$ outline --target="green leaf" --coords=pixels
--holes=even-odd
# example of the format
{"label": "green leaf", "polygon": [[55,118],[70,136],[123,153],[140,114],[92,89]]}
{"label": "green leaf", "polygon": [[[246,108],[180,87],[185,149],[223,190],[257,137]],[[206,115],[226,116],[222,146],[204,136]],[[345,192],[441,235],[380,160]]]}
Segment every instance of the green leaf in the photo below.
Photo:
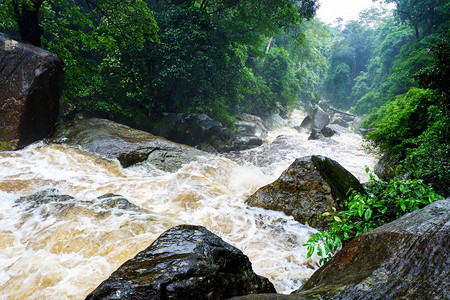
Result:
{"label": "green leaf", "polygon": [[364,216],[367,221],[371,218],[372,214],[372,209],[369,207],[365,212]]}
{"label": "green leaf", "polygon": [[337,216],[334,216],[334,220],[338,222],[342,222],[342,219]]}
{"label": "green leaf", "polygon": [[363,217],[362,216],[364,212],[364,207],[365,206],[361,205],[358,207],[358,211],[359,217]]}
{"label": "green leaf", "polygon": [[307,258],[311,257],[314,252],[315,247],[313,246],[308,246],[308,249]]}
{"label": "green leaf", "polygon": [[405,203],[401,203],[400,206],[403,212],[404,211],[406,210],[406,207]]}
{"label": "green leaf", "polygon": [[323,255],[323,251],[321,247],[319,245],[317,248],[317,252],[318,256],[322,257]]}

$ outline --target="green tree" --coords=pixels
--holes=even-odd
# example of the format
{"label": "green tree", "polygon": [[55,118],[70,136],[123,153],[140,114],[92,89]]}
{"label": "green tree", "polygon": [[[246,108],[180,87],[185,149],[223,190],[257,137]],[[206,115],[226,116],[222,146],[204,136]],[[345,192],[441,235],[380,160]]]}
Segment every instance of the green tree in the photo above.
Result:
{"label": "green tree", "polygon": [[414,29],[415,35],[417,39],[431,34],[440,28],[443,22],[448,23],[448,16],[450,5],[447,0],[382,0],[379,2],[394,3],[396,7],[394,13],[397,19],[402,22],[405,22]]}
{"label": "green tree", "polygon": [[364,26],[362,22],[350,21],[339,34],[339,37],[332,48],[329,60],[329,68],[324,81],[324,87],[323,89],[325,98],[331,102],[335,106],[348,109],[354,105],[356,100],[352,98],[352,89],[355,84],[357,76],[362,72],[366,72],[372,52],[374,30],[369,26]]}
{"label": "green tree", "polygon": [[[282,95],[281,91],[286,85],[271,84],[267,86],[263,74],[254,75],[252,68],[247,65],[250,55],[255,63],[264,54],[264,46],[269,38],[282,31],[283,28],[297,24],[304,18],[310,18],[314,13],[316,6],[315,1],[165,1],[151,1],[150,5],[155,12],[155,17],[161,30],[161,44],[152,54],[152,88],[150,92],[154,116],[163,111],[191,111],[199,109],[223,121],[229,120],[231,115],[236,115],[244,110],[251,110],[255,106],[245,100],[260,92],[254,90],[260,87],[269,98],[278,93],[283,97],[292,97],[286,93]],[[262,106],[271,107],[271,103],[262,103]],[[269,56],[266,61],[273,61]]]}

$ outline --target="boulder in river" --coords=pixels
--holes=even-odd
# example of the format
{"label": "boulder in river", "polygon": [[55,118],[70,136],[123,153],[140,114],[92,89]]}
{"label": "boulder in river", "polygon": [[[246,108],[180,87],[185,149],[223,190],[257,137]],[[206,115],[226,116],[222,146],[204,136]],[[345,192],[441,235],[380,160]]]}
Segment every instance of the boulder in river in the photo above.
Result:
{"label": "boulder in river", "polygon": [[309,156],[296,159],[281,175],[276,181],[261,188],[248,198],[246,202],[251,206],[255,206],[273,210],[282,211],[291,216],[297,221],[315,228],[322,229],[326,229],[330,220],[321,216],[325,212],[332,212],[334,208],[338,209],[343,206],[341,202],[348,198],[347,193],[350,188],[364,193],[364,189],[357,179],[337,162],[329,158],[321,156]]}
{"label": "boulder in river", "polygon": [[305,117],[299,127],[302,128],[309,130],[312,130],[313,125],[311,116],[309,115]]}
{"label": "boulder in river", "polygon": [[[254,124],[251,126],[255,128],[251,132],[247,132],[248,134],[252,134],[258,136],[256,137],[264,138],[267,136],[268,130],[265,126],[263,120],[258,116],[245,113],[244,113],[239,116],[240,121],[252,124]],[[237,122],[236,125],[239,131],[239,122]]]}
{"label": "boulder in river", "polygon": [[59,125],[56,130],[51,141],[55,143],[62,143],[74,146],[79,146],[84,150],[91,153],[95,153],[110,159],[118,159],[124,167],[148,160],[159,169],[166,171],[173,171],[179,168],[184,164],[193,160],[198,156],[207,154],[206,153],[191,147],[169,141],[165,139],[109,120],[93,118],[91,119],[85,119],[75,120]]}
{"label": "boulder in river", "polygon": [[436,201],[422,209],[408,214],[390,223],[356,237],[346,245],[327,263],[314,273],[296,294],[307,299],[434,299],[450,299],[450,198],[444,200]]}
{"label": "boulder in river", "polygon": [[274,287],[266,278],[259,276],[253,272],[249,259],[238,249],[228,244],[202,226],[180,225],[166,231],[146,249],[137,254],[134,258],[127,261],[106,280],[97,287],[86,299],[215,299],[227,299],[234,296],[244,295],[254,293],[275,293]]}
{"label": "boulder in river", "polygon": [[196,147],[205,151],[212,152],[217,152],[221,153],[239,150],[243,150],[256,147],[262,145],[262,140],[253,133],[248,133],[240,131],[235,131],[225,126],[220,122],[212,119],[205,114],[195,113],[180,113],[176,114],[170,113],[166,113],[156,122],[152,132],[173,141]]}
{"label": "boulder in river", "polygon": [[343,119],[344,118],[334,116],[332,121],[331,124],[335,124],[341,126],[345,128],[349,128],[350,126],[348,122]]}
{"label": "boulder in river", "polygon": [[335,135],[337,133],[336,130],[335,130],[329,126],[325,126],[321,131],[322,135],[325,137],[331,137]]}
{"label": "boulder in river", "polygon": [[324,111],[319,107],[317,107],[312,113],[311,117],[312,119],[313,124],[313,128],[317,128],[321,130],[330,123],[330,116]]}
{"label": "boulder in river", "polygon": [[37,47],[10,39],[0,32],[0,60],[1,64],[0,71],[0,150],[16,150],[49,136],[54,129],[59,110],[59,100],[63,89],[64,77],[63,63],[56,55]]}
{"label": "boulder in river", "polygon": [[[302,128],[306,129],[310,131],[316,130],[318,133],[330,123],[330,116],[324,111],[319,107],[316,107],[310,115],[306,116],[300,125],[300,128]],[[314,139],[316,138],[312,138],[310,139]]]}

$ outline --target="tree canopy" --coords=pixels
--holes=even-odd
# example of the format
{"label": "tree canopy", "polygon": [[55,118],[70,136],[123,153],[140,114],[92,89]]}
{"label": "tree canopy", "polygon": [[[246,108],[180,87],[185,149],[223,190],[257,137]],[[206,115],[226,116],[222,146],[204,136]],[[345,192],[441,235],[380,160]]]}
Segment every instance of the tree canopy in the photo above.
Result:
{"label": "tree canopy", "polygon": [[[292,67],[279,70],[287,73],[278,75],[286,81],[282,84],[266,83],[268,77],[253,69],[265,59],[268,40],[283,32],[299,26],[304,20],[313,18],[318,5],[316,0],[286,0],[248,1],[224,0],[216,1],[172,0],[164,1],[142,0],[109,1],[101,0],[58,0],[48,1],[2,0],[0,4],[0,29],[13,36],[43,47],[59,55],[65,63],[67,76],[64,97],[68,112],[105,117],[141,128],[148,127],[148,115],[154,116],[161,112],[175,112],[201,110],[222,120],[229,121],[243,110],[257,110],[255,106],[247,102],[261,89],[281,99],[295,97],[299,91],[297,78],[289,78],[286,74],[292,71]],[[32,23],[24,26],[22,21],[30,13],[35,16]],[[279,59],[288,61],[286,52],[280,57],[281,50],[274,50],[278,55]],[[275,103],[264,103],[267,109],[275,107]],[[270,56],[277,54],[268,53],[267,62],[274,62]],[[27,30],[32,33],[33,39],[26,34]],[[286,103],[291,100],[281,100]]]}

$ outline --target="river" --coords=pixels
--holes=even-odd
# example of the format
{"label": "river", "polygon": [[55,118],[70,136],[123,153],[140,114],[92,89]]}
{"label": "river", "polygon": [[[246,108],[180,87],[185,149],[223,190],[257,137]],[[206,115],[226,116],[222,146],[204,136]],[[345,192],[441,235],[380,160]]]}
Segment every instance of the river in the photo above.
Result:
{"label": "river", "polygon": [[[365,151],[361,137],[341,127],[338,134],[328,139],[308,140],[308,134],[286,126],[269,133],[265,143],[259,148],[223,155],[210,155],[190,163],[173,173],[166,173],[146,164],[123,168],[117,160],[105,160],[72,147],[39,142],[16,152],[0,152],[0,299],[82,299],[124,262],[148,246],[164,231],[179,224],[191,224],[202,225],[243,251],[251,260],[255,272],[271,279],[279,293],[289,293],[299,287],[317,268],[317,257],[306,259],[306,248],[302,246],[315,230],[296,221],[280,212],[247,207],[245,199],[260,187],[273,181],[298,157],[316,154],[327,156],[337,161],[363,182],[369,180],[364,167],[373,168],[377,158]],[[110,193],[123,196],[139,208],[127,209],[122,206],[108,206],[98,197]],[[19,197],[54,188],[47,201],[33,203],[22,201]],[[295,110],[290,122],[298,124],[305,114]],[[64,201],[51,194],[72,196]]]}

